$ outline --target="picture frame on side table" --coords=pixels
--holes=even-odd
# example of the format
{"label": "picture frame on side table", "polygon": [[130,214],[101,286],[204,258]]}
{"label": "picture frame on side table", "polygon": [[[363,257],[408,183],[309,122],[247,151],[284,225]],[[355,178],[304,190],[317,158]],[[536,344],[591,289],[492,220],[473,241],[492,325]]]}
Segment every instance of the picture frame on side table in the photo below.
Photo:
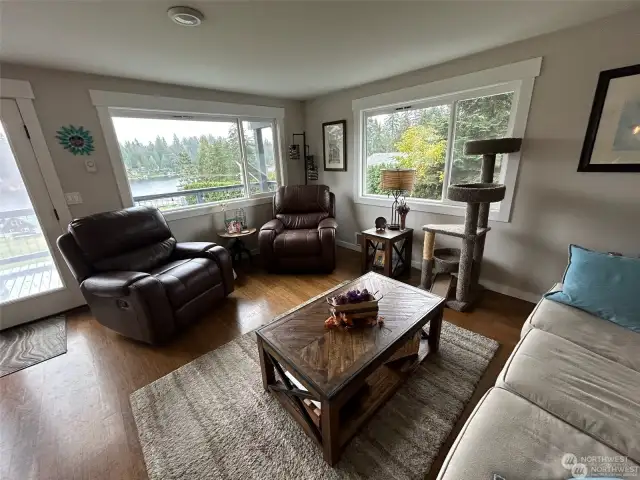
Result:
{"label": "picture frame on side table", "polygon": [[323,136],[324,171],[347,171],[347,154],[346,131],[346,120],[340,120],[338,121],[322,123]]}
{"label": "picture frame on side table", "polygon": [[640,64],[604,71],[600,73],[578,168],[579,172],[640,172]]}

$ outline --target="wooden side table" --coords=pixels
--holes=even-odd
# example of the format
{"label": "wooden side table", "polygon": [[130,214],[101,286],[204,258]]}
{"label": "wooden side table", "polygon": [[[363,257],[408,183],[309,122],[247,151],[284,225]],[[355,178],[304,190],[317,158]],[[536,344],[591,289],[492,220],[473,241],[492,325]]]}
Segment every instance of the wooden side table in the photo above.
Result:
{"label": "wooden side table", "polygon": [[218,232],[218,235],[223,238],[232,239],[227,247],[234,263],[242,261],[242,253],[246,253],[251,263],[252,257],[250,251],[246,247],[241,237],[246,237],[253,234],[258,230],[255,228],[249,228],[251,229],[244,230],[238,233],[229,233],[225,231]]}
{"label": "wooden side table", "polygon": [[[372,270],[377,250],[383,250],[385,255],[384,266],[381,273],[388,277],[397,277],[410,272],[411,264],[412,247],[413,229],[376,231],[375,227],[361,232],[361,257],[362,273]],[[394,260],[394,251],[397,257]]]}

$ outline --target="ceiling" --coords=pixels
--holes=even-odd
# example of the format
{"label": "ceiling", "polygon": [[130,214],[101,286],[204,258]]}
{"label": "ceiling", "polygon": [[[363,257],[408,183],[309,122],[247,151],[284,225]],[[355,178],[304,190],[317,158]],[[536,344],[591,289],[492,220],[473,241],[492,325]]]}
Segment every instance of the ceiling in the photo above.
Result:
{"label": "ceiling", "polygon": [[[404,1],[242,1],[220,2],[147,0],[127,1],[108,0],[64,1],[0,0],[0,60],[139,79],[257,94],[302,99],[414,70],[498,46],[582,23],[640,6],[638,1],[539,0]],[[200,9],[207,19],[199,28],[187,28],[172,24],[165,11],[174,4],[186,4]]]}

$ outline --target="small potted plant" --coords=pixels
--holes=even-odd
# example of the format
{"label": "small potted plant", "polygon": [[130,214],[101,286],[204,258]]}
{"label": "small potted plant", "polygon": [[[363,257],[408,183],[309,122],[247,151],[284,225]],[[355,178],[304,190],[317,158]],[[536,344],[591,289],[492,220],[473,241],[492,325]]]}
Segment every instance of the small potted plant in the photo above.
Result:
{"label": "small potted plant", "polygon": [[396,207],[396,211],[400,217],[400,229],[403,230],[406,228],[406,217],[410,210],[410,208],[403,199]]}

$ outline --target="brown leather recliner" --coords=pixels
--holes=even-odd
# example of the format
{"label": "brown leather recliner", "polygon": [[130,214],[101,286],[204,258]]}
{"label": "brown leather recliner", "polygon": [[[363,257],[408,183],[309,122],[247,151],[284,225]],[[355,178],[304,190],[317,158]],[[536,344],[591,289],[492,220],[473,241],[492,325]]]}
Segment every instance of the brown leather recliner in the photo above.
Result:
{"label": "brown leather recliner", "polygon": [[334,270],[336,262],[336,252],[335,233],[337,226],[335,219],[335,197],[325,185],[280,186],[273,200],[273,214],[275,218],[264,225],[259,232],[259,243],[261,257],[268,270],[291,270],[300,271],[317,270],[330,272]]}
{"label": "brown leather recliner", "polygon": [[149,207],[133,207],[127,209],[97,214],[74,220],[68,227],[69,232],[59,237],[56,243],[80,286],[81,291],[97,320],[102,324],[130,338],[153,344],[166,342],[178,330],[196,319],[234,290],[234,279],[230,256],[223,247],[207,242],[176,242],[163,216],[157,209]]}

